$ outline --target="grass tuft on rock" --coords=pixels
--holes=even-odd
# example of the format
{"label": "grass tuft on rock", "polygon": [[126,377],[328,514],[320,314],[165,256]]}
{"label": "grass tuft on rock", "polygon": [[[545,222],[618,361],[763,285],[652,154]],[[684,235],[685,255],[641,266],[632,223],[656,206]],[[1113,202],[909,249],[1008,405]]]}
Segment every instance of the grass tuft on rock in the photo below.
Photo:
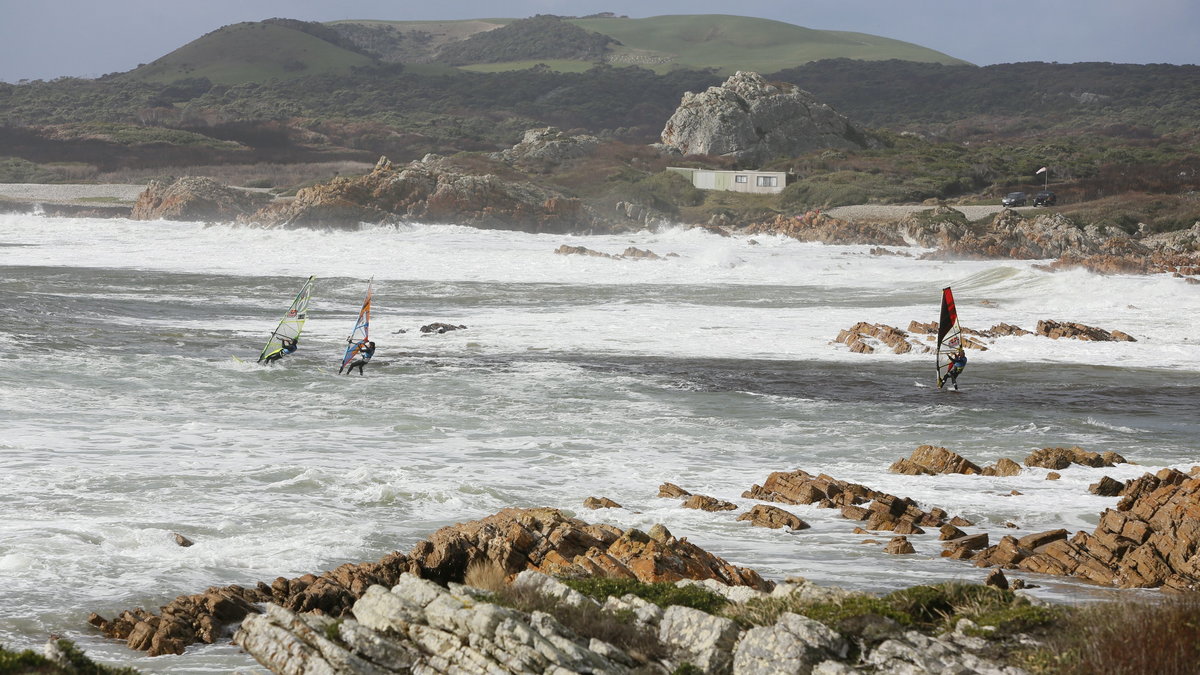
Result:
{"label": "grass tuft on rock", "polygon": [[666,658],[668,654],[666,647],[658,640],[657,632],[636,623],[631,612],[610,612],[590,603],[577,606],[571,606],[532,590],[506,585],[494,591],[489,598],[493,603],[527,613],[542,612],[549,614],[562,624],[582,637],[598,639],[619,648],[639,663],[646,664]]}
{"label": "grass tuft on rock", "polygon": [[603,602],[607,597],[621,597],[631,594],[662,607],[678,605],[694,608],[710,614],[716,614],[729,603],[723,596],[696,585],[677,586],[671,583],[646,583],[631,579],[623,579],[596,577],[575,579],[562,579],[563,583],[584,595]]}

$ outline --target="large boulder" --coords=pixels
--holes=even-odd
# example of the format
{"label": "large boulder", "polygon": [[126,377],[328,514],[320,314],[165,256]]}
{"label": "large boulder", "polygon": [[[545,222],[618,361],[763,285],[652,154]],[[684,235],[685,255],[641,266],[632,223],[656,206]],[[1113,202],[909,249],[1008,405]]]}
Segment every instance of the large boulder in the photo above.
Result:
{"label": "large boulder", "polygon": [[444,222],[489,229],[508,229],[531,232],[570,232],[589,231],[598,224],[579,200],[527,181],[505,178],[493,173],[473,173],[440,156],[429,155],[399,168],[383,157],[368,175],[353,178],[339,177],[328,183],[300,190],[291,203],[271,205],[245,220],[270,225],[317,227],[356,227],[361,223],[404,221]]}
{"label": "large boulder", "polygon": [[589,135],[573,135],[565,133],[554,126],[527,130],[524,134],[522,140],[511,148],[492,154],[491,157],[529,171],[548,172],[568,161],[590,155],[601,142],[597,137]]}
{"label": "large boulder", "polygon": [[184,177],[168,181],[151,181],[146,188],[138,197],[131,214],[133,220],[199,221],[203,222],[224,221],[232,222],[259,209],[273,198],[269,195],[228,187],[206,177]]}
{"label": "large boulder", "polygon": [[849,149],[866,147],[875,143],[845,117],[803,90],[787,83],[768,83],[759,73],[739,71],[724,83],[700,93],[687,92],[662,132],[661,139],[664,145],[683,154],[728,156],[748,165],[760,165],[776,157],[792,157],[821,148]]}
{"label": "large boulder", "polygon": [[943,447],[928,445],[923,445],[915,449],[909,458],[902,458],[898,460],[889,468],[889,472],[913,475],[929,474],[933,475],[949,473],[957,473],[969,475],[977,475],[983,472],[981,467],[967,459]]}

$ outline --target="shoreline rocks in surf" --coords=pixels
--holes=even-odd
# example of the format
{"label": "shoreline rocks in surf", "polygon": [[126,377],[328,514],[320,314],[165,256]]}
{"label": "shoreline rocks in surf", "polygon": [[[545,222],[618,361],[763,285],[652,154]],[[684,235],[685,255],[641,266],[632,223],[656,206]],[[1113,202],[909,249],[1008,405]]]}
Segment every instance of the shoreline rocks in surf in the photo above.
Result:
{"label": "shoreline rocks in surf", "polygon": [[336,178],[330,182],[302,189],[292,201],[274,203],[240,219],[244,222],[269,226],[355,228],[361,223],[381,223],[414,221],[449,222],[484,229],[508,229],[537,233],[607,231],[610,224],[588,212],[582,201],[518,177],[461,165],[454,159],[431,154],[398,168],[382,156],[372,171],[365,176]]}
{"label": "shoreline rocks in surf", "polygon": [[111,620],[94,613],[87,620],[109,638],[124,640],[129,648],[155,655],[182,653],[189,644],[219,642],[228,627],[259,611],[259,603],[274,603],[292,612],[314,613],[335,618],[347,615],[355,601],[373,585],[394,586],[405,572],[442,584],[462,582],[470,566],[487,562],[510,576],[527,569],[558,575],[615,577],[650,582],[713,579],[730,586],[746,586],[768,592],[775,585],[752,570],[733,565],[685,540],[674,538],[666,528],[658,525],[649,533],[605,525],[592,525],[550,508],[510,508],[480,520],[444,527],[414,547],[407,556],[396,551],[376,562],[344,565],[319,575],[308,574],[292,579],[279,577],[269,584],[260,581],[253,589],[235,585],[179,596],[155,613],[140,608],[122,612]]}
{"label": "shoreline rocks in surf", "polygon": [[[1039,213],[1031,218],[1011,209],[1003,209],[986,221],[970,222],[962,212],[947,206],[936,207],[892,218],[841,219],[815,210],[799,216],[778,215],[768,220],[750,224],[740,231],[745,234],[776,234],[804,241],[830,244],[888,246],[916,246],[935,249],[919,257],[923,259],[1056,259],[1052,263],[1038,267],[1047,271],[1081,267],[1100,274],[1145,274],[1168,273],[1198,284],[1200,273],[1200,221],[1187,230],[1150,235],[1130,234],[1116,227],[1090,225],[1082,226],[1060,213]],[[874,255],[897,252],[877,248],[870,252]]]}
{"label": "shoreline rocks in surf", "polygon": [[1005,536],[1001,541],[977,554],[973,559],[978,567],[998,567],[1045,574],[1076,577],[1104,585],[1126,588],[1162,588],[1174,591],[1200,591],[1200,572],[1195,563],[1200,544],[1200,475],[1200,467],[1193,467],[1189,474],[1168,468],[1127,482],[1120,494],[1124,495],[1118,505],[1101,513],[1099,523],[1091,534],[1081,530],[1070,536],[1064,528],[1020,537]]}
{"label": "shoreline rocks in surf", "polygon": [[[913,320],[906,330],[887,325],[861,321],[842,331],[831,341],[835,344],[844,344],[854,353],[872,354],[886,346],[895,354],[916,353],[930,353],[934,350],[932,340],[937,332],[937,324],[933,322],[924,323]],[[1052,339],[1076,339],[1084,341],[1114,341],[1137,342],[1136,338],[1120,330],[1108,330],[1075,322],[1063,322],[1052,320],[1039,320],[1034,332],[1006,323],[1000,323],[986,330],[978,330],[962,327],[964,348],[982,351],[989,349],[982,341],[1008,336],[1038,335]],[[912,334],[925,336],[923,340]]]}

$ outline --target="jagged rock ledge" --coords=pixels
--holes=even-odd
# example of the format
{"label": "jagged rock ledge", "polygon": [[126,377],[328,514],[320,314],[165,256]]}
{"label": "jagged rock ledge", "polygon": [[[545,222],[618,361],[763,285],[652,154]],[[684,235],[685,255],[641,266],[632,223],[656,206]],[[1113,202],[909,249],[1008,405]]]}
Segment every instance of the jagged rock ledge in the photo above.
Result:
{"label": "jagged rock ledge", "polygon": [[1104,510],[1093,533],[1079,531],[1071,537],[1064,528],[1032,534],[1019,539],[1008,535],[973,557],[976,565],[1082,578],[1099,584],[1129,588],[1160,587],[1175,591],[1200,591],[1200,570],[1197,566],[1197,553],[1200,547],[1200,479],[1200,467],[1193,467],[1189,475],[1174,469],[1164,469],[1155,474],[1146,474],[1125,484],[1120,493],[1124,495],[1116,507]]}
{"label": "jagged rock ledge", "polygon": [[1132,235],[1118,228],[1092,225],[1082,226],[1060,213],[1040,213],[1030,218],[1009,208],[999,211],[987,222],[970,222],[962,212],[947,206],[939,206],[895,219],[846,221],[817,211],[794,217],[780,215],[744,228],[746,234],[777,234],[807,241],[835,244],[886,246],[919,246],[936,250],[920,256],[924,259],[1057,259],[1042,268],[1049,271],[1079,267],[1103,274],[1140,274],[1169,273],[1193,283],[1200,282],[1200,221],[1187,230],[1146,236]]}
{"label": "jagged rock ledge", "polygon": [[[933,349],[932,340],[938,329],[936,322],[923,323],[913,320],[906,330],[883,324],[860,322],[839,332],[832,342],[847,345],[853,353],[871,354],[883,346],[890,348],[893,353],[930,353]],[[983,341],[1005,336],[1018,336],[1035,334],[1053,339],[1076,339],[1084,341],[1113,341],[1136,342],[1135,338],[1119,330],[1107,330],[1075,322],[1061,322],[1053,320],[1039,320],[1034,332],[1006,323],[998,324],[986,330],[976,330],[964,327],[962,343],[965,348],[982,351],[989,350]],[[912,334],[925,336],[924,341]]]}
{"label": "jagged rock ledge", "polygon": [[290,611],[313,613],[336,618],[347,615],[355,602],[373,585],[394,586],[405,572],[442,584],[462,582],[469,567],[486,562],[509,576],[528,569],[557,575],[629,578],[647,582],[714,579],[725,585],[769,590],[775,585],[750,569],[735,566],[687,541],[673,537],[664,527],[657,526],[649,533],[603,525],[591,525],[551,508],[507,509],[481,520],[442,528],[413,548],[407,556],[396,551],[375,563],[346,564],[320,575],[308,574],[294,579],[278,578],[269,584],[259,582],[253,589],[234,585],[177,597],[156,614],[140,608],[123,612],[111,620],[93,613],[87,620],[109,637],[124,640],[129,648],[154,654],[181,654],[189,644],[217,642],[228,627],[259,611],[257,603],[274,603]]}
{"label": "jagged rock ledge", "polygon": [[[276,673],[452,673],[485,672],[617,674],[691,672],[746,675],[782,673],[979,673],[1017,675],[1025,671],[995,663],[972,652],[985,650],[987,642],[957,630],[935,638],[880,616],[870,627],[870,639],[856,641],[815,620],[787,610],[774,620],[744,629],[733,619],[676,603],[662,608],[631,594],[598,602],[541,573],[524,571],[513,580],[512,587],[573,607],[577,614],[597,618],[621,614],[626,628],[642,635],[638,649],[623,649],[599,637],[580,634],[545,611],[526,612],[491,602],[493,595],[453,582],[447,588],[410,574],[404,574],[390,587],[372,586],[354,603],[352,615],[342,620],[291,611],[274,604],[243,622],[234,639],[261,664]],[[843,600],[851,595],[837,589],[820,589],[807,584],[783,584],[770,596],[757,590],[725,596],[732,604],[772,597],[783,604]],[[1015,608],[1031,603],[1024,597],[992,595]]]}

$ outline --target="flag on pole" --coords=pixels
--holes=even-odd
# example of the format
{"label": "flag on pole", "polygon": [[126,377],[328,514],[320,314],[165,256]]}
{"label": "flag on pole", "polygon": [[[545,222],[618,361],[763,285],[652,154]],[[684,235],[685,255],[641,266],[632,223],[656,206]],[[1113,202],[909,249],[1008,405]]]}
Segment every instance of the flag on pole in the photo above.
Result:
{"label": "flag on pole", "polygon": [[1047,171],[1047,167],[1044,166],[1036,171],[1034,175],[1043,173]]}

